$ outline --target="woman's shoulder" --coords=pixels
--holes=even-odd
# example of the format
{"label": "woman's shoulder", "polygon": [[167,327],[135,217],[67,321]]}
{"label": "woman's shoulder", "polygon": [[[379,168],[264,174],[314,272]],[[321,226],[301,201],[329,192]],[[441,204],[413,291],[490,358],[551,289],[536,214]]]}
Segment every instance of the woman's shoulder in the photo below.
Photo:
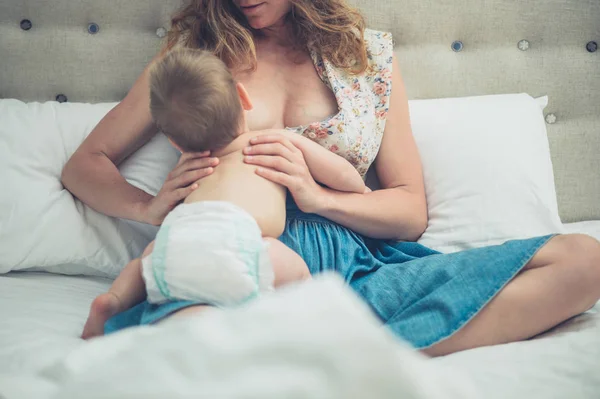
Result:
{"label": "woman's shoulder", "polygon": [[391,45],[393,38],[391,32],[383,31],[367,28],[365,28],[364,33],[364,37],[367,42],[374,42],[379,41]]}
{"label": "woman's shoulder", "polygon": [[369,90],[377,92],[378,97],[382,92],[381,84],[375,87],[379,83],[388,83],[391,79],[391,74],[394,50],[392,35],[390,32],[386,32],[369,29],[365,29],[364,34],[364,38],[367,55],[367,63],[366,68],[359,78],[363,83],[364,89],[369,88]]}
{"label": "woman's shoulder", "polygon": [[363,38],[364,37],[369,64],[391,64],[393,55],[393,40],[392,33],[370,29],[365,29]]}

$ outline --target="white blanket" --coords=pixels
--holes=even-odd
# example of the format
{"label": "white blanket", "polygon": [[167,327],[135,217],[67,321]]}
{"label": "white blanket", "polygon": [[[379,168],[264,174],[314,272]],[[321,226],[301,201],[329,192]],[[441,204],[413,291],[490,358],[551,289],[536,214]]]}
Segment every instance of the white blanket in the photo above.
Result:
{"label": "white blanket", "polygon": [[97,339],[76,348],[65,358],[30,375],[0,377],[0,396],[7,398],[188,398],[192,397],[223,398],[380,398],[384,397],[465,399],[479,398],[465,373],[429,361],[385,331],[367,309],[339,279],[329,276],[283,290],[238,309],[226,311],[210,311],[191,320],[173,319],[155,328],[141,327]]}

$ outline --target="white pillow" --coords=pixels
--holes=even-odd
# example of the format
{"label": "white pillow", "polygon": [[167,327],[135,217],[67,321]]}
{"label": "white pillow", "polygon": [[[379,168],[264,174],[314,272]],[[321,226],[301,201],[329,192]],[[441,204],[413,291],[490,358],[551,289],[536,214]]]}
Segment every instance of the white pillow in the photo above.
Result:
{"label": "white pillow", "polygon": [[[155,234],[156,228],[129,221],[108,217],[97,212],[75,199],[60,183],[61,170],[70,156],[102,117],[116,104],[26,103],[15,100],[0,100],[0,224],[0,273],[16,270],[41,270],[58,273],[115,276],[131,258],[138,256]],[[179,153],[169,145],[164,135],[159,135],[120,165],[121,173],[134,185],[152,194],[159,190],[166,176],[178,160]]]}
{"label": "white pillow", "polygon": [[501,243],[511,239],[525,238],[561,232],[562,226],[558,211],[552,166],[545,124],[542,111],[548,102],[546,96],[537,100],[526,94],[510,94],[473,97],[410,101],[410,109],[413,132],[422,158],[429,214],[429,224],[419,243],[442,252],[452,252]]}
{"label": "white pillow", "polygon": [[[558,215],[552,170],[541,106],[527,94],[410,101],[413,129],[423,161],[430,220],[428,228],[419,241],[424,245],[446,252],[499,243],[508,239],[540,235],[560,231],[562,226]],[[0,100],[0,264],[0,273],[16,270],[41,270],[58,273],[115,276],[130,259],[138,255],[154,236],[156,228],[99,214],[73,197],[60,183],[60,175],[64,164],[95,125],[116,104],[26,103],[15,100]],[[131,183],[152,194],[158,192],[166,176],[176,163],[179,155],[161,134],[121,164],[120,170]]]}

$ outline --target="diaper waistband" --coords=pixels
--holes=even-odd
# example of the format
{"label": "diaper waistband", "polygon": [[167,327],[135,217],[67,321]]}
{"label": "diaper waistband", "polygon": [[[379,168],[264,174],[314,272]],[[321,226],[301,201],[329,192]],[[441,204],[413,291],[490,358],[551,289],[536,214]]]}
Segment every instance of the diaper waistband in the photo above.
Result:
{"label": "diaper waistband", "polygon": [[197,215],[206,213],[235,214],[239,217],[243,217],[248,219],[255,223],[256,223],[255,219],[244,209],[237,205],[227,201],[197,201],[199,202],[187,203],[183,203],[174,208],[167,216],[162,224],[165,224],[169,221],[173,221],[181,217],[184,217],[188,215]]}

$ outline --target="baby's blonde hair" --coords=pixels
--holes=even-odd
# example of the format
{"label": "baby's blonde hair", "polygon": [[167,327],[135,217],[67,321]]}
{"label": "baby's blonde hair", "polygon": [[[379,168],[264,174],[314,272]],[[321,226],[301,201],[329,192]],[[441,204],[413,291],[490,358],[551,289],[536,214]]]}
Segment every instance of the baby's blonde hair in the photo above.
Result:
{"label": "baby's blonde hair", "polygon": [[242,109],[234,78],[224,63],[208,51],[193,49],[178,49],[169,52],[153,64],[149,70],[150,92],[150,108],[153,119],[163,133],[186,152],[198,152],[217,149],[226,146],[238,136],[242,127]]}

